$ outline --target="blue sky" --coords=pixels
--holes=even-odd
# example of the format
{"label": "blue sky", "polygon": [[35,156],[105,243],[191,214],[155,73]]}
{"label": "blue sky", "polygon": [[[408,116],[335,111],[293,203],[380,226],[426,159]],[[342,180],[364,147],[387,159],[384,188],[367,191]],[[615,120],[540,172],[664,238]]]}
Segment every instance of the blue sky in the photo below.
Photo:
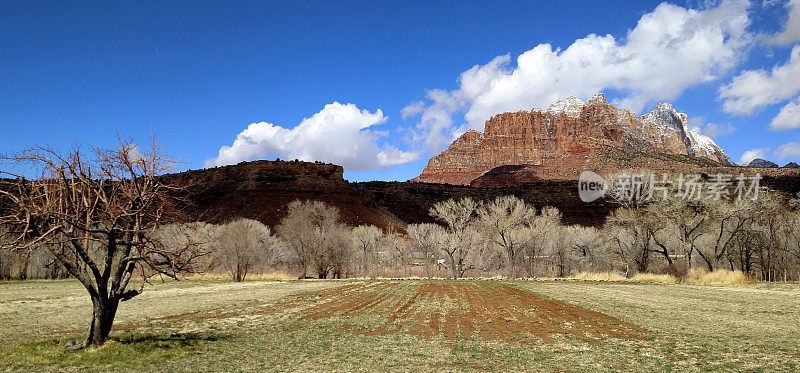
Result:
{"label": "blue sky", "polygon": [[[153,133],[184,162],[182,170],[249,159],[302,158],[345,164],[349,180],[405,180],[417,176],[432,155],[438,154],[450,139],[467,128],[479,128],[491,110],[527,109],[552,103],[551,98],[574,94],[586,100],[595,91],[603,91],[609,99],[640,112],[651,110],[658,102],[667,101],[693,118],[692,125],[712,136],[734,161],[759,154],[780,164],[800,159],[800,46],[797,60],[791,60],[793,47],[800,44],[799,0],[748,3],[681,1],[669,5],[651,1],[615,1],[599,6],[592,2],[427,2],[176,2],[0,2],[0,152],[9,152],[34,144],[65,148],[77,142],[113,147],[118,135],[144,141]],[[585,58],[586,68],[575,74],[568,63]],[[641,62],[634,63],[611,61],[621,54]],[[462,74],[475,66],[478,75],[465,78]],[[651,20],[656,26],[637,27],[641,20]],[[662,45],[665,34],[675,38],[674,43]],[[539,69],[539,56],[549,61]],[[532,58],[522,62],[516,59],[523,54]],[[550,78],[534,77],[540,71]]]}

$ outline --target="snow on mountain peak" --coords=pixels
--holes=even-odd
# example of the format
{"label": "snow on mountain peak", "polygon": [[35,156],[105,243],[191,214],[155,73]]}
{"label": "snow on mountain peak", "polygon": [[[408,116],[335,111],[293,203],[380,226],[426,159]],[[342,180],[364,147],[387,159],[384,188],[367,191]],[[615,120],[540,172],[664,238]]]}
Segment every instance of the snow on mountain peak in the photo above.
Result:
{"label": "snow on mountain peak", "polygon": [[641,121],[646,124],[652,125],[660,129],[682,132],[686,132],[688,130],[687,125],[687,118],[686,114],[678,113],[671,104],[665,103],[660,103],[654,110],[640,117]]}
{"label": "snow on mountain peak", "polygon": [[584,106],[585,102],[575,96],[570,96],[560,100],[550,105],[547,110],[548,113],[555,115],[562,113],[569,117],[575,118],[579,117]]}
{"label": "snow on mountain peak", "polygon": [[597,93],[591,97],[586,103],[588,105],[604,104],[607,103],[606,96],[602,93]]}
{"label": "snow on mountain peak", "polygon": [[[688,128],[688,114],[678,112],[670,103],[660,103],[650,112],[638,117],[640,125],[639,129],[629,128],[625,118],[626,113],[636,118],[636,114],[622,109],[617,109],[618,124],[622,130],[633,136],[642,136],[646,128],[655,129],[654,136],[650,141],[663,144],[670,139],[674,139],[685,145],[688,155],[697,156],[705,155],[713,159],[717,159],[723,163],[729,162],[726,153],[710,138]],[[575,96],[569,96],[550,105],[546,111],[534,107],[533,112],[545,113],[552,115],[558,115],[563,114],[569,117],[577,118],[581,116],[584,106],[588,105],[593,106],[607,104],[606,98],[603,93],[597,93],[585,102]]]}
{"label": "snow on mountain peak", "polygon": [[715,154],[716,150],[719,148],[715,142],[709,137],[699,133],[690,130],[686,133],[689,138],[693,153],[697,154],[698,150],[702,150],[710,154]]}

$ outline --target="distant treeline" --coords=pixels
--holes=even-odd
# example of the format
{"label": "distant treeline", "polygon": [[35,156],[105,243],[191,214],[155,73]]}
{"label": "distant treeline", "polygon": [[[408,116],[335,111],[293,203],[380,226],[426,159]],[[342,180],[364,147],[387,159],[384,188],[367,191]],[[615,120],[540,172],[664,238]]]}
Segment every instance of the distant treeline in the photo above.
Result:
{"label": "distant treeline", "polygon": [[[513,196],[504,196],[485,203],[468,198],[439,202],[428,212],[441,224],[409,224],[404,231],[385,231],[373,226],[349,227],[342,223],[341,210],[317,201],[295,201],[289,205],[287,214],[273,230],[258,221],[242,219],[223,224],[190,223],[162,225],[156,233],[162,243],[178,247],[196,244],[211,254],[202,258],[201,267],[207,272],[228,274],[233,280],[242,281],[247,275],[277,270],[289,272],[298,277],[331,278],[364,277],[473,277],[486,276],[531,277],[565,277],[581,272],[613,272],[630,277],[640,273],[667,273],[682,278],[691,268],[740,270],[756,279],[767,281],[797,281],[800,277],[800,197],[788,200],[778,193],[765,193],[757,200],[724,201],[671,199],[649,203],[623,205],[613,212],[601,229],[562,224],[560,211],[552,207],[538,209]],[[40,248],[32,251],[0,251],[0,279],[48,279],[65,278],[69,275],[47,250]]]}

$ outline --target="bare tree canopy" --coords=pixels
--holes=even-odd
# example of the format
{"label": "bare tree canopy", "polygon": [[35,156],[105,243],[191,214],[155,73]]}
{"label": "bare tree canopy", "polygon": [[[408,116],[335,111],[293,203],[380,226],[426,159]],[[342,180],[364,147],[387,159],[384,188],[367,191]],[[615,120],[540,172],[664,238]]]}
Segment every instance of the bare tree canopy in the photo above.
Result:
{"label": "bare tree canopy", "polygon": [[267,262],[272,254],[275,243],[269,227],[258,221],[250,219],[239,219],[223,225],[216,227],[212,247],[217,247],[216,252],[222,266],[235,282],[240,282],[244,281],[248,273],[255,267],[262,263]]}
{"label": "bare tree canopy", "polygon": [[376,259],[379,244],[383,237],[383,231],[378,227],[370,225],[362,225],[352,229],[352,241],[356,250],[361,255],[361,261],[360,265],[362,273],[367,276],[375,277],[376,273],[373,271],[372,264]]}
{"label": "bare tree canopy", "polygon": [[[180,247],[165,247],[153,234],[164,219],[165,211],[170,208],[170,194],[177,188],[162,183],[158,175],[171,169],[176,162],[163,151],[156,141],[144,152],[131,141],[121,141],[116,149],[93,148],[87,153],[77,147],[65,154],[48,148],[36,147],[0,157],[2,163],[15,169],[24,167],[39,172],[36,178],[30,179],[8,173],[15,179],[3,179],[0,188],[0,224],[6,227],[4,249],[19,250],[47,249],[87,290],[93,302],[93,317],[85,345],[101,345],[107,340],[119,303],[140,294],[147,278],[157,273],[176,278],[179,273],[193,271],[196,259],[205,254],[190,240]],[[138,286],[133,286],[135,276],[140,279]]]}
{"label": "bare tree canopy", "polygon": [[437,203],[430,209],[429,214],[445,223],[447,227],[447,235],[441,246],[441,250],[447,257],[453,278],[460,278],[469,270],[474,268],[471,262],[480,246],[481,235],[471,228],[478,218],[477,211],[481,204],[470,198],[464,198],[459,200],[448,200]]}
{"label": "bare tree canopy", "polygon": [[437,203],[430,209],[429,214],[434,217],[445,223],[449,231],[457,233],[464,231],[470,224],[474,223],[477,217],[477,210],[480,204],[471,198],[468,197],[458,200],[451,199]]}
{"label": "bare tree canopy", "polygon": [[442,245],[445,240],[446,232],[441,226],[434,224],[425,223],[421,224],[412,224],[408,225],[407,232],[410,239],[415,250],[419,253],[422,258],[426,277],[432,277],[432,266],[438,252],[438,248]]}
{"label": "bare tree canopy", "polygon": [[514,196],[501,196],[490,202],[483,205],[478,212],[481,224],[493,243],[505,251],[508,258],[509,277],[516,277],[518,256],[525,247],[532,236],[528,231],[536,214],[535,208],[528,205],[520,199]]}
{"label": "bare tree canopy", "polygon": [[298,265],[302,273],[300,277],[307,277],[308,268],[313,266],[317,273],[318,278],[326,278],[331,271],[336,279],[343,275],[352,245],[349,229],[341,222],[338,208],[331,206],[319,201],[292,201],[288,207],[288,212],[277,228],[278,235],[289,249],[293,251],[297,258]]}

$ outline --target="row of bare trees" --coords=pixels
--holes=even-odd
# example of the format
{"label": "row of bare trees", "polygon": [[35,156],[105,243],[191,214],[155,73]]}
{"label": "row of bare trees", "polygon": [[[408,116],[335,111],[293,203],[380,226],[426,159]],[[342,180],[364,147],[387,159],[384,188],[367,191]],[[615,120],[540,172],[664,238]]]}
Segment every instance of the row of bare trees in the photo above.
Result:
{"label": "row of bare trees", "polygon": [[[800,198],[787,199],[781,194],[764,192],[759,200],[689,200],[674,198],[645,204],[620,207],[610,217],[603,228],[562,225],[560,212],[552,206],[538,209],[513,196],[503,196],[487,202],[479,202],[468,198],[437,203],[430,211],[442,224],[409,224],[404,234],[385,232],[374,226],[359,226],[350,231],[340,225],[315,223],[314,228],[290,229],[294,236],[281,236],[287,246],[294,240],[298,257],[308,249],[299,250],[300,242],[311,242],[316,237],[327,241],[328,245],[312,245],[323,252],[298,261],[300,271],[305,274],[308,268],[315,268],[317,277],[324,277],[333,269],[336,277],[361,276],[448,276],[453,277],[502,275],[511,277],[566,276],[581,271],[614,271],[629,276],[636,273],[657,272],[682,276],[691,268],[740,270],[756,278],[767,281],[800,279]],[[321,202],[294,202],[296,208]]]}
{"label": "row of bare trees", "polygon": [[[682,276],[691,268],[740,270],[764,281],[800,279],[800,220],[797,207],[770,193],[758,200],[730,202],[671,199],[640,206],[629,206],[617,209],[602,229],[562,225],[560,212],[552,207],[537,209],[514,196],[505,196],[483,203],[471,199],[449,200],[436,204],[430,211],[442,224],[409,224],[404,232],[385,231],[375,226],[359,226],[351,229],[342,223],[338,209],[318,201],[295,201],[289,205],[287,214],[274,231],[258,221],[242,219],[219,225],[202,223],[170,224],[158,228],[152,239],[168,247],[204,253],[204,257],[195,260],[195,271],[227,273],[233,281],[244,281],[248,274],[276,270],[292,272],[302,278],[389,277],[416,276],[430,277],[503,276],[512,277],[567,276],[579,271],[615,271],[625,275],[655,271]],[[0,252],[0,268],[8,278],[15,272],[18,278],[63,278],[69,274],[47,250]]]}
{"label": "row of bare trees", "polygon": [[621,260],[633,264],[637,272],[650,272],[658,269],[652,267],[659,264],[678,270],[699,267],[712,271],[716,269],[740,270],[756,278],[768,281],[800,279],[800,196],[788,200],[781,195],[773,193],[763,193],[760,199],[727,201],[669,199],[645,205],[619,209],[610,217],[606,225],[609,236],[613,236],[613,243],[610,248]]}

